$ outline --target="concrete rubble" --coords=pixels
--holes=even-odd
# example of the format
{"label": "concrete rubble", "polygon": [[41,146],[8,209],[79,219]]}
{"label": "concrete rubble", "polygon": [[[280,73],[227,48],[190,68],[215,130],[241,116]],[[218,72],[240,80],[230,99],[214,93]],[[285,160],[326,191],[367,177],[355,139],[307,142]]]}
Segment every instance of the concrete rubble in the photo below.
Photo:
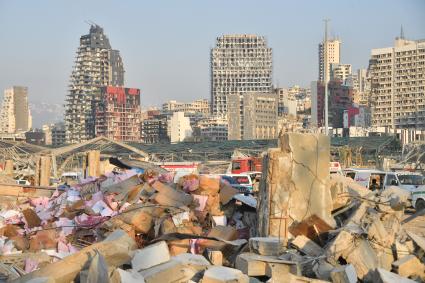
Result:
{"label": "concrete rubble", "polygon": [[405,194],[396,188],[391,188],[381,193],[369,191],[348,178],[329,175],[329,139],[323,135],[286,133],[281,135],[279,148],[269,149],[264,158],[263,175],[258,195],[250,196],[240,195],[237,190],[220,181],[219,176],[188,174],[176,178],[173,172],[165,173],[131,167],[84,179],[79,184],[51,189],[0,184],[0,282],[197,282],[202,283],[273,282],[425,282],[425,238],[404,228],[402,218],[409,201]]}

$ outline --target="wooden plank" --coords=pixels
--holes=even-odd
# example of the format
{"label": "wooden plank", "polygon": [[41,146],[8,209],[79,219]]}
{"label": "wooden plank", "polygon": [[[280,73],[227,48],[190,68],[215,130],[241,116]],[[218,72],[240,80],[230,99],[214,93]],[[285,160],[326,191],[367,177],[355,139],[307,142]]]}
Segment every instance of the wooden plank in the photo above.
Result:
{"label": "wooden plank", "polygon": [[44,187],[30,186],[16,185],[4,184],[0,184],[0,196],[6,196],[27,197],[40,197],[44,196],[47,197],[51,197],[53,193],[54,193],[56,189],[52,187]]}

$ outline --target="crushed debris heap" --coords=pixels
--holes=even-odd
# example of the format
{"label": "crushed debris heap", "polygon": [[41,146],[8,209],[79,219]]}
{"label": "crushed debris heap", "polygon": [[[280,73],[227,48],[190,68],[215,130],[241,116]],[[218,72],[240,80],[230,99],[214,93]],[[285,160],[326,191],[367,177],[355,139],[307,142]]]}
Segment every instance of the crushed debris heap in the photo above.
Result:
{"label": "crushed debris heap", "polygon": [[404,210],[409,204],[408,195],[395,186],[382,192],[370,191],[342,176],[329,176],[329,139],[322,135],[285,133],[280,137],[279,148],[269,149],[264,158],[263,175],[258,195],[244,195],[221,180],[219,176],[190,174],[180,177],[172,173],[160,173],[134,167],[118,170],[96,177],[91,177],[72,187],[59,186],[56,190],[0,184],[0,280],[14,282],[193,282],[211,283],[232,282],[406,282],[423,282],[425,278],[425,238],[404,228],[403,223]]}

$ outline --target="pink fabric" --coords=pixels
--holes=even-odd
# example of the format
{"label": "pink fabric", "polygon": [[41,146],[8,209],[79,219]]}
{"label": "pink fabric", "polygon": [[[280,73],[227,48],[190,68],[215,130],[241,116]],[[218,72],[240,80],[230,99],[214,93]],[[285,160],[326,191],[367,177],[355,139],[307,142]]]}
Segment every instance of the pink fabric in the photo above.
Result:
{"label": "pink fabric", "polygon": [[28,273],[33,271],[37,269],[38,267],[38,261],[30,258],[26,258],[24,264],[25,262],[25,269],[24,269],[26,273]]}
{"label": "pink fabric", "polygon": [[74,220],[77,225],[78,226],[89,227],[93,227],[99,224],[105,220],[106,220],[106,217],[100,216],[90,216],[85,214],[81,214],[83,215],[76,216]]}
{"label": "pink fabric", "polygon": [[186,192],[191,192],[197,190],[199,187],[199,179],[197,178],[189,178],[191,179],[186,179],[183,183],[183,190]]}
{"label": "pink fabric", "polygon": [[30,199],[30,203],[33,207],[42,208],[48,208],[50,199],[46,197],[38,197],[40,198]]}

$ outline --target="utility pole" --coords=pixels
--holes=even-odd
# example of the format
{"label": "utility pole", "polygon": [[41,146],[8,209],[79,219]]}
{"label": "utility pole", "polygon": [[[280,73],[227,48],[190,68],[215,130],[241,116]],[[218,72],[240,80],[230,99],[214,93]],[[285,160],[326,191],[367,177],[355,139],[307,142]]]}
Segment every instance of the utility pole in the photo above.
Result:
{"label": "utility pole", "polygon": [[329,19],[324,19],[325,25],[325,31],[323,47],[324,49],[324,80],[325,90],[324,94],[325,98],[325,111],[324,115],[325,121],[325,135],[329,135],[328,113],[328,81],[329,79],[327,70],[329,66],[328,59],[328,25]]}

